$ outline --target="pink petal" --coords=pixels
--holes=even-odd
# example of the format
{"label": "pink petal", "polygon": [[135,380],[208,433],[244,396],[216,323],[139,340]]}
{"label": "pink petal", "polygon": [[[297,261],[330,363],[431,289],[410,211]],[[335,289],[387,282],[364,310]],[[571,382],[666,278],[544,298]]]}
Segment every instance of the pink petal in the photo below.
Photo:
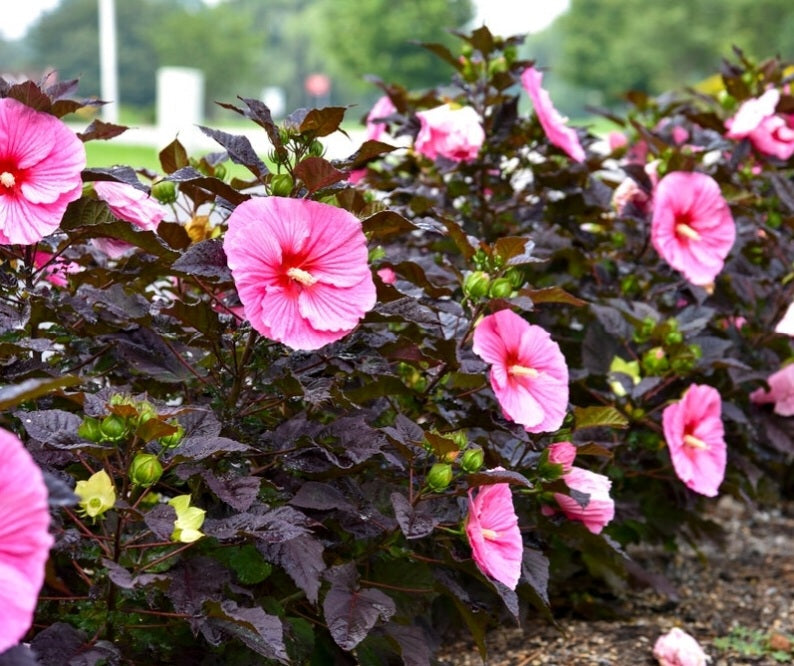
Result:
{"label": "pink petal", "polygon": [[303,289],[298,299],[300,313],[315,329],[323,331],[342,331],[349,332],[355,327],[362,316],[375,305],[376,297],[376,290],[370,276],[368,275],[357,284],[344,289],[322,283],[318,283],[309,288]]}

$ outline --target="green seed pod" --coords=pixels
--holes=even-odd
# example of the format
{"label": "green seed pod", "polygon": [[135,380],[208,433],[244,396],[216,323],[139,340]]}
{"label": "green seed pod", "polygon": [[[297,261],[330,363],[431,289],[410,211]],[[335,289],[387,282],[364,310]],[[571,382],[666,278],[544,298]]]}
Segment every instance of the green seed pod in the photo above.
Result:
{"label": "green seed pod", "polygon": [[463,290],[465,295],[474,300],[482,298],[488,294],[490,281],[490,276],[486,273],[482,271],[475,271],[467,275],[464,281]]}
{"label": "green seed pod", "polygon": [[129,469],[129,478],[135,484],[144,487],[148,487],[156,483],[161,478],[163,471],[162,465],[155,454],[139,453],[134,458]]}
{"label": "green seed pod", "polygon": [[491,283],[489,290],[489,294],[491,298],[506,298],[510,296],[514,289],[509,278],[498,278]]}
{"label": "green seed pod", "polygon": [[460,463],[462,469],[468,473],[474,473],[480,470],[484,462],[484,452],[482,448],[478,447],[474,447],[466,450],[462,455]]}
{"label": "green seed pod", "polygon": [[128,428],[125,419],[114,414],[110,414],[103,419],[99,427],[103,440],[107,441],[116,442],[121,440],[126,436]]}
{"label": "green seed pod", "polygon": [[435,492],[440,492],[447,488],[452,481],[453,475],[452,466],[447,463],[435,463],[431,468],[427,477],[427,484],[429,488]]}
{"label": "green seed pod", "polygon": [[672,346],[680,344],[683,342],[683,336],[680,331],[675,330],[668,332],[665,336],[665,345]]}
{"label": "green seed pod", "polygon": [[276,196],[286,197],[290,195],[294,186],[293,178],[288,174],[284,173],[282,174],[274,174],[271,178],[270,185],[271,193]]}
{"label": "green seed pod", "polygon": [[175,183],[171,181],[161,180],[154,183],[151,188],[151,195],[163,204],[170,204],[176,202],[177,198],[177,193]]}
{"label": "green seed pod", "polygon": [[509,280],[514,289],[519,289],[523,286],[524,282],[524,276],[522,272],[519,268],[515,267],[511,267],[505,272],[504,277]]}

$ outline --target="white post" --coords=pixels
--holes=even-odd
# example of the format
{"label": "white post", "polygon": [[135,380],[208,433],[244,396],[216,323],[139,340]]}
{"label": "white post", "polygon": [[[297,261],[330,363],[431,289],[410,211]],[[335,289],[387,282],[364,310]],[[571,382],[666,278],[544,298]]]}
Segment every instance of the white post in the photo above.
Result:
{"label": "white post", "polygon": [[101,107],[102,119],[107,122],[118,123],[119,100],[118,81],[115,6],[115,0],[98,0],[99,26],[99,44],[101,91],[101,97],[103,101],[110,102]]}

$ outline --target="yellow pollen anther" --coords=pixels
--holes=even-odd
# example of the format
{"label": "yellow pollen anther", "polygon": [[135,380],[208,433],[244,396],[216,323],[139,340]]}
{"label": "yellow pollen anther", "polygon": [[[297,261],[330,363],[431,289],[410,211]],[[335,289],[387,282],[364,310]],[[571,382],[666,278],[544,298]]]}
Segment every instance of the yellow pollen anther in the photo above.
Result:
{"label": "yellow pollen anther", "polygon": [[494,541],[498,539],[500,535],[496,531],[484,528],[481,528],[482,536],[487,540]]}
{"label": "yellow pollen anther", "polygon": [[7,188],[11,188],[15,186],[15,178],[13,174],[7,171],[0,174],[0,183]]}
{"label": "yellow pollen anther", "polygon": [[709,448],[707,443],[700,439],[692,435],[686,434],[683,438],[683,443],[688,446],[692,448],[704,450]]}
{"label": "yellow pollen anther", "polygon": [[676,225],[675,230],[678,235],[685,237],[692,240],[698,241],[701,237],[697,231],[687,224],[680,223]]}
{"label": "yellow pollen anther", "polygon": [[518,376],[526,376],[532,378],[539,376],[539,372],[533,368],[523,366],[515,364],[508,367],[508,372],[513,375]]}
{"label": "yellow pollen anther", "polygon": [[295,267],[293,267],[287,270],[287,276],[305,286],[311,286],[317,282],[317,279],[308,272],[302,269]]}

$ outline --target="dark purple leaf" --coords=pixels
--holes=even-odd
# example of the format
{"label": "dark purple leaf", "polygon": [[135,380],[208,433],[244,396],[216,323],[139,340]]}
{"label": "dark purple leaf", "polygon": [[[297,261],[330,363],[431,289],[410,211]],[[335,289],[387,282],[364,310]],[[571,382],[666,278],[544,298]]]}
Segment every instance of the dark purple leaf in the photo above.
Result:
{"label": "dark purple leaf", "polygon": [[209,601],[219,601],[223,598],[225,589],[231,579],[230,572],[215,560],[201,555],[187,560],[183,560],[169,572],[171,582],[167,594],[173,605],[176,612],[197,616],[202,613],[204,604]]}
{"label": "dark purple leaf", "polygon": [[329,484],[311,481],[307,481],[300,488],[294,497],[290,500],[290,504],[298,507],[323,511],[338,510],[350,512],[354,511],[354,507],[344,496],[341,492]]}
{"label": "dark purple leaf", "polygon": [[335,168],[326,160],[320,157],[311,156],[305,158],[295,166],[293,171],[294,175],[301,179],[310,193],[323,188],[328,187],[347,178],[347,174]]}
{"label": "dark purple leaf", "polygon": [[120,666],[121,662],[121,653],[118,647],[105,640],[100,640],[91,644],[89,648],[81,651],[68,661],[68,666]]}
{"label": "dark purple leaf", "polygon": [[257,548],[267,560],[282,567],[296,584],[305,594],[310,603],[317,604],[322,575],[326,568],[323,558],[323,546],[321,542],[313,537],[306,535],[281,543],[273,543],[257,542]]}
{"label": "dark purple leaf", "polygon": [[430,666],[432,661],[431,639],[419,624],[410,625],[398,624],[390,621],[385,628],[386,634],[397,644],[404,666]]}
{"label": "dark purple leaf", "polygon": [[41,666],[43,662],[39,662],[36,657],[36,653],[31,649],[23,645],[18,645],[3,652],[0,656],[0,666]]}
{"label": "dark purple leaf", "polygon": [[223,477],[216,476],[210,470],[206,470],[201,474],[208,486],[216,495],[220,499],[236,510],[244,512],[250,508],[257,496],[261,483],[261,479],[257,477],[239,476],[228,473]]}
{"label": "dark purple leaf", "polygon": [[167,504],[158,504],[153,507],[144,513],[144,521],[149,529],[160,539],[165,541],[170,540],[171,536],[174,531],[176,516],[176,512],[174,508]]}
{"label": "dark purple leaf", "polygon": [[282,663],[288,663],[289,659],[284,641],[282,621],[277,617],[268,614],[260,607],[239,607],[234,601],[228,600],[221,602],[212,602],[207,604],[208,617],[213,624],[238,638],[253,651],[270,660],[276,660]]}
{"label": "dark purple leaf", "polygon": [[47,489],[48,501],[48,506],[53,507],[72,506],[77,504],[79,499],[74,493],[68,484],[50,472],[43,471],[44,480]]}
{"label": "dark purple leaf", "polygon": [[77,137],[84,142],[92,140],[106,140],[111,139],[122,134],[129,128],[126,126],[103,122],[95,118],[83,133],[77,133]]}
{"label": "dark purple leaf", "polygon": [[326,107],[318,109],[297,109],[286,118],[285,125],[290,130],[316,138],[326,136],[340,129],[340,125],[344,117],[346,107]]}
{"label": "dark purple leaf", "polygon": [[537,598],[542,602],[545,607],[549,607],[548,587],[549,575],[549,561],[542,552],[525,546],[523,553],[522,566],[522,579],[529,584]]}
{"label": "dark purple leaf", "polygon": [[15,415],[20,421],[30,437],[56,448],[71,447],[77,444],[86,444],[78,435],[77,431],[82,421],[80,417],[70,412],[55,410],[42,410],[31,412],[16,411]]}
{"label": "dark purple leaf", "polygon": [[168,576],[164,574],[140,574],[136,576],[123,567],[109,559],[102,559],[102,564],[108,569],[108,576],[114,584],[123,589],[128,590],[143,586],[147,586],[156,582],[168,581]]}
{"label": "dark purple leaf", "polygon": [[214,194],[233,205],[237,205],[249,199],[250,195],[244,194],[218,178],[207,176],[189,165],[170,174],[165,180],[181,184],[181,191],[189,193],[195,199],[201,191],[212,193],[202,198],[212,202]]}
{"label": "dark purple leaf", "polygon": [[217,454],[248,451],[249,447],[242,443],[225,437],[215,436],[199,436],[195,437],[187,437],[182,440],[178,447],[169,451],[166,455],[167,461],[198,461]]}
{"label": "dark purple leaf", "polygon": [[[131,167],[125,166],[114,166],[112,167],[95,167],[84,169],[82,175],[84,181],[102,181],[117,182],[130,185],[140,190],[149,192],[149,189],[140,182],[136,173]],[[76,203],[85,200],[81,198]]]}
{"label": "dark purple leaf", "polygon": [[473,487],[501,483],[506,483],[531,488],[532,486],[531,482],[520,473],[508,470],[491,470],[470,474],[466,477],[469,487]]}
{"label": "dark purple leaf", "polygon": [[490,582],[493,584],[497,591],[505,606],[517,622],[519,622],[519,602],[517,593],[499,581],[491,580]]}
{"label": "dark purple leaf", "polygon": [[187,153],[183,145],[176,139],[175,139],[159,152],[159,158],[162,169],[166,174],[170,174],[190,165]]}
{"label": "dark purple leaf", "polygon": [[428,512],[412,506],[408,500],[403,494],[396,492],[391,494],[391,502],[394,509],[397,520],[403,533],[407,539],[411,539],[422,538],[432,533],[439,521],[433,515]]}
{"label": "dark purple leaf", "polygon": [[203,126],[199,126],[202,132],[216,141],[227,151],[231,160],[235,163],[244,166],[258,178],[260,178],[270,172],[268,168],[255,151],[247,137],[239,135],[233,135],[220,130],[216,130]]}
{"label": "dark purple leaf", "polygon": [[28,80],[12,85],[8,90],[5,96],[17,100],[38,111],[49,113],[51,112],[51,100],[49,96],[44,93],[38,85],[32,81]]}
{"label": "dark purple leaf", "polygon": [[78,653],[85,641],[84,635],[68,623],[62,622],[55,622],[36,635],[31,642],[31,646],[37,655],[39,664],[43,666],[64,666],[72,656]]}
{"label": "dark purple leaf", "polygon": [[73,375],[64,375],[55,377],[27,379],[17,384],[8,385],[0,389],[0,410],[7,410],[23,402],[43,396],[65,387],[78,385],[83,381],[80,377]]}
{"label": "dark purple leaf", "polygon": [[[193,378],[198,371],[195,367],[193,372],[184,366],[185,350],[182,350],[182,360],[176,355],[180,350],[173,345],[169,347],[159,335],[147,328],[141,327],[104,338],[114,344],[113,352],[122,362],[127,364],[132,371],[164,383],[179,383]],[[199,360],[202,355],[194,355],[194,360]]]}
{"label": "dark purple leaf", "polygon": [[232,278],[221,239],[209,239],[190,246],[186,252],[173,263],[173,268],[187,274],[210,278],[222,281],[231,281]]}

